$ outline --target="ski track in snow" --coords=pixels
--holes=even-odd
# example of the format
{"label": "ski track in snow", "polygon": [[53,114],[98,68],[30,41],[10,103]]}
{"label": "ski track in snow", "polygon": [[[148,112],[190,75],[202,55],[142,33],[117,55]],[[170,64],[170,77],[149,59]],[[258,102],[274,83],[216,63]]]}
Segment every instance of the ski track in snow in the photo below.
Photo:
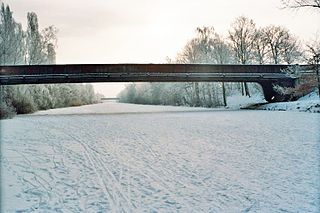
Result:
{"label": "ski track in snow", "polygon": [[[320,212],[320,155],[319,114],[290,112],[241,111],[190,109],[175,107],[158,107],[111,103],[105,103],[96,105],[74,108],[52,110],[1,121],[1,212]],[[98,109],[99,114],[89,114]],[[117,109],[114,115],[109,109]],[[55,116],[55,112],[64,115]],[[104,109],[109,112],[103,114]]]}

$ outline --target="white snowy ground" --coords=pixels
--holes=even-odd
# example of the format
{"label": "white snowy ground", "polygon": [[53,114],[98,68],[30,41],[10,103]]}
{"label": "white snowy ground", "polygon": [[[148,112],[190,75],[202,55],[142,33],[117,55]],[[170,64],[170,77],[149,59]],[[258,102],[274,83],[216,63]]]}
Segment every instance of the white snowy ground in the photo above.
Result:
{"label": "white snowy ground", "polygon": [[[105,103],[91,106],[53,110],[26,116],[18,116],[12,120],[1,120],[1,212],[188,212],[320,212],[320,144],[319,126],[320,114],[291,112],[211,110],[195,109],[186,108],[189,112],[183,112],[185,108],[132,105],[113,103]],[[117,114],[111,114],[114,109]],[[150,113],[154,111],[162,113]]]}

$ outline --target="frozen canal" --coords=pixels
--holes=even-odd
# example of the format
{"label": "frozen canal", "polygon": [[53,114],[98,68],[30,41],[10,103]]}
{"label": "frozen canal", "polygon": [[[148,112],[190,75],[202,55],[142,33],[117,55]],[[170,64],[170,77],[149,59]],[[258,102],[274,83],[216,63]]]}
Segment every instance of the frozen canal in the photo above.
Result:
{"label": "frozen canal", "polygon": [[96,105],[73,108],[52,110],[1,121],[1,212],[183,212],[320,212],[320,155],[319,114],[295,112],[241,111],[212,110],[171,107],[159,107],[112,103],[105,103]]}

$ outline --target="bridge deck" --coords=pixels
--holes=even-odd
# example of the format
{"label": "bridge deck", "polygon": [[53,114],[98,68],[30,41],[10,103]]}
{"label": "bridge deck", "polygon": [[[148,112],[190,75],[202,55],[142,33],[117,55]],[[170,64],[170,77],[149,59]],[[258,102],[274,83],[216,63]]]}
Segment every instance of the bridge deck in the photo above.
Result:
{"label": "bridge deck", "polygon": [[[81,64],[77,65],[53,65],[9,66],[0,66],[0,85],[27,84],[67,83],[98,82],[212,82],[216,81],[221,82],[258,82],[262,87],[266,100],[271,102],[284,100],[289,98],[276,93],[273,89],[273,85],[276,84],[287,87],[293,87],[295,84],[295,79],[282,72],[289,65],[220,65],[198,64],[86,64],[84,65]],[[313,66],[303,65],[299,67],[304,70],[311,70]]]}
{"label": "bridge deck", "polygon": [[[274,81],[291,79],[281,71],[289,66],[285,65],[218,65],[196,64],[87,64],[85,65],[43,65],[9,66],[0,66],[0,82],[2,85],[17,84],[31,84],[54,83],[68,83],[91,82],[170,82],[217,81],[242,82],[240,81],[255,82]],[[301,66],[307,69],[307,66]]]}

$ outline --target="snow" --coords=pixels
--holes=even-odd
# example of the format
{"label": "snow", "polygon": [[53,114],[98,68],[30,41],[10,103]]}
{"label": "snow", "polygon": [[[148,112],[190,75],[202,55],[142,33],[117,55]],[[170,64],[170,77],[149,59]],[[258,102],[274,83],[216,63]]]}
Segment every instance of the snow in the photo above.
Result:
{"label": "snow", "polygon": [[302,97],[296,101],[288,102],[272,103],[261,106],[257,109],[269,110],[284,111],[296,111],[305,112],[320,113],[320,99],[317,91],[315,91],[311,93],[303,97]]}
{"label": "snow", "polygon": [[257,109],[261,110],[278,111],[290,111],[305,112],[320,113],[320,99],[317,91],[315,91],[300,98],[296,101],[289,102],[285,102],[267,103],[264,97],[257,95],[251,96],[253,97],[242,96],[238,94],[227,97],[227,103],[228,107],[227,108],[235,110],[238,109],[242,109],[248,107],[251,105],[260,104],[264,104],[256,108]]}
{"label": "snow", "polygon": [[195,107],[188,107],[178,106],[180,107],[172,106],[150,105],[139,105],[139,107],[135,104],[126,104],[120,103],[113,101],[106,101],[100,104],[90,105],[75,107],[63,108],[53,109],[35,112],[35,113],[31,115],[66,115],[89,114],[115,114],[150,113],[173,112],[181,112],[204,111],[211,111],[214,110],[209,108]]}
{"label": "snow", "polygon": [[320,171],[319,114],[293,112],[259,111],[206,110],[202,108],[160,107],[113,103],[104,103],[94,105],[45,111],[1,121],[1,212],[184,212],[320,212]]}
{"label": "snow", "polygon": [[249,106],[253,104],[260,103],[266,103],[265,98],[260,95],[257,94],[252,96],[249,98],[248,96],[244,96],[237,94],[236,95],[228,96],[227,99],[227,105],[229,109],[240,109]]}

